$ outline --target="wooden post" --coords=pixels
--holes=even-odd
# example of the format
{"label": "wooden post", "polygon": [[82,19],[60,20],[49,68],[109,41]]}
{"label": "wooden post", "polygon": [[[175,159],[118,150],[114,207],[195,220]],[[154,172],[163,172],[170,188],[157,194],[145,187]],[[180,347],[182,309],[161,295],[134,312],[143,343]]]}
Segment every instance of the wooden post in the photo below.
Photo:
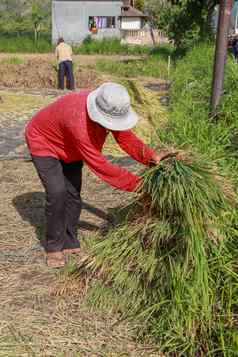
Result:
{"label": "wooden post", "polygon": [[168,68],[167,66],[168,70],[168,80],[170,76],[171,59],[171,57],[169,54],[168,59]]}
{"label": "wooden post", "polygon": [[211,104],[212,110],[212,114],[215,115],[218,104],[219,105],[223,89],[224,75],[225,64],[227,55],[228,35],[230,19],[231,11],[233,3],[233,0],[221,0],[219,8],[219,17],[217,30],[215,55],[213,77],[212,89]]}

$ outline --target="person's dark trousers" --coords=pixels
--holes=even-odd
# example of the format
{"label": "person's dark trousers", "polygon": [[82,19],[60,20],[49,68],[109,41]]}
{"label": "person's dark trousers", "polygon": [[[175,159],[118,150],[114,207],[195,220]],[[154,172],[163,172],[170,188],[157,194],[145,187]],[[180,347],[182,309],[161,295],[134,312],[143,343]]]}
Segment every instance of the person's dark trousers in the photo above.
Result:
{"label": "person's dark trousers", "polygon": [[232,48],[232,54],[234,59],[236,60],[237,56],[236,49]]}
{"label": "person's dark trousers", "polygon": [[58,78],[58,88],[63,90],[64,88],[64,79],[66,75],[67,89],[74,90],[75,88],[75,84],[73,70],[73,65],[72,61],[63,61],[59,63]]}
{"label": "person's dark trousers", "polygon": [[46,234],[45,239],[41,242],[47,252],[54,252],[80,247],[80,243],[77,238],[77,227],[81,211],[81,198],[82,172],[83,162],[81,161],[69,163],[68,164],[51,157],[46,157],[32,156],[32,160],[46,192]]}
{"label": "person's dark trousers", "polygon": [[75,88],[75,83],[73,71],[73,65],[72,61],[65,61],[66,72],[66,76],[67,82],[66,80],[67,85],[67,89],[72,90],[76,89]]}

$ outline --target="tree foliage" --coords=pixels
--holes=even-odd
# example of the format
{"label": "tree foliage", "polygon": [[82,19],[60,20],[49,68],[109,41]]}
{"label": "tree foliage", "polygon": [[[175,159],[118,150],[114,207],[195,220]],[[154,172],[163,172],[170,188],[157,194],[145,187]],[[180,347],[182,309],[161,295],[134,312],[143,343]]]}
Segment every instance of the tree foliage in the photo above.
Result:
{"label": "tree foliage", "polygon": [[220,2],[217,0],[202,0],[204,1],[196,0],[145,0],[145,8],[152,18],[155,26],[165,30],[170,38],[170,39],[174,40],[176,47],[190,47],[195,42],[201,39],[208,38],[212,32],[211,24],[212,16],[215,6]]}
{"label": "tree foliage", "polygon": [[40,30],[49,31],[50,27],[50,0],[30,0],[26,2],[25,0],[1,0],[0,9],[0,31],[4,33],[16,32],[18,34],[25,32],[30,32],[34,31],[36,40]]}
{"label": "tree foliage", "polygon": [[45,26],[46,27],[48,23],[49,14],[48,7],[43,5],[36,1],[35,0],[32,4],[31,9],[31,22],[33,26],[34,30],[35,37],[35,41],[37,41],[40,29]]}
{"label": "tree foliage", "polygon": [[144,11],[145,4],[145,0],[136,0],[135,3],[135,8],[136,8],[141,11]]}

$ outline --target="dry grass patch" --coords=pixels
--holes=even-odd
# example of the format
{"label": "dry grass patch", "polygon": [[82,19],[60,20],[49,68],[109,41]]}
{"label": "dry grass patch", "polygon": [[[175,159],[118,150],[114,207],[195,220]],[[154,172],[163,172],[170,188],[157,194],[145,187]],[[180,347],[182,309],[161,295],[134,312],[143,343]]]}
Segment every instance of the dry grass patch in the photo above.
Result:
{"label": "dry grass patch", "polygon": [[[83,299],[80,295],[79,286],[75,290],[75,285],[71,284],[72,290],[66,294],[56,294],[57,289],[64,283],[64,277],[54,271],[50,270],[45,266],[44,257],[40,250],[36,249],[38,240],[44,233],[44,197],[41,185],[32,164],[20,161],[1,161],[0,166],[0,182],[1,196],[0,209],[2,213],[0,219],[0,283],[3,288],[0,292],[0,357],[9,357],[107,357],[132,356],[136,357],[159,356],[155,349],[150,346],[145,346],[135,341],[135,325],[128,323],[117,323],[117,315],[96,313],[83,306]],[[123,197],[85,170],[84,175],[83,198],[88,204],[82,215],[83,227],[78,234],[86,236],[88,231],[97,230],[102,222],[106,222],[107,209],[117,205],[122,201]],[[72,269],[70,265],[66,267],[65,274]]]}
{"label": "dry grass patch", "polygon": [[0,93],[1,102],[0,109],[0,116],[1,114],[12,113],[17,113],[21,114],[27,112],[32,112],[41,108],[45,106],[50,103],[53,99],[52,97],[48,97],[36,95],[26,94],[23,92],[18,92],[16,93],[2,90]]}

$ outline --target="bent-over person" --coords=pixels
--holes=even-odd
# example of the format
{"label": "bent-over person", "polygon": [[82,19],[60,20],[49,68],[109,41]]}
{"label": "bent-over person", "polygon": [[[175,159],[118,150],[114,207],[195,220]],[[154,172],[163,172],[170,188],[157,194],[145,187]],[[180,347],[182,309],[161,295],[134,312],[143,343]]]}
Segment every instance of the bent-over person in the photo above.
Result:
{"label": "bent-over person", "polygon": [[113,164],[104,157],[101,152],[107,136],[111,132],[119,146],[128,154],[143,165],[149,165],[153,162],[157,163],[164,158],[176,154],[172,152],[162,152],[158,154],[139,139],[131,130],[136,125],[138,118],[131,106],[129,95],[125,87],[115,83],[106,83],[93,91],[84,90],[68,94],[36,113],[26,127],[26,139],[32,158],[33,163],[37,171],[46,192],[46,236],[42,243],[46,252],[48,267],[60,267],[65,265],[65,253],[79,253],[81,244],[77,238],[77,227],[81,210],[81,195],[82,169],[84,163],[101,179],[115,188],[126,191],[135,191],[140,183],[141,178],[121,167]]}

